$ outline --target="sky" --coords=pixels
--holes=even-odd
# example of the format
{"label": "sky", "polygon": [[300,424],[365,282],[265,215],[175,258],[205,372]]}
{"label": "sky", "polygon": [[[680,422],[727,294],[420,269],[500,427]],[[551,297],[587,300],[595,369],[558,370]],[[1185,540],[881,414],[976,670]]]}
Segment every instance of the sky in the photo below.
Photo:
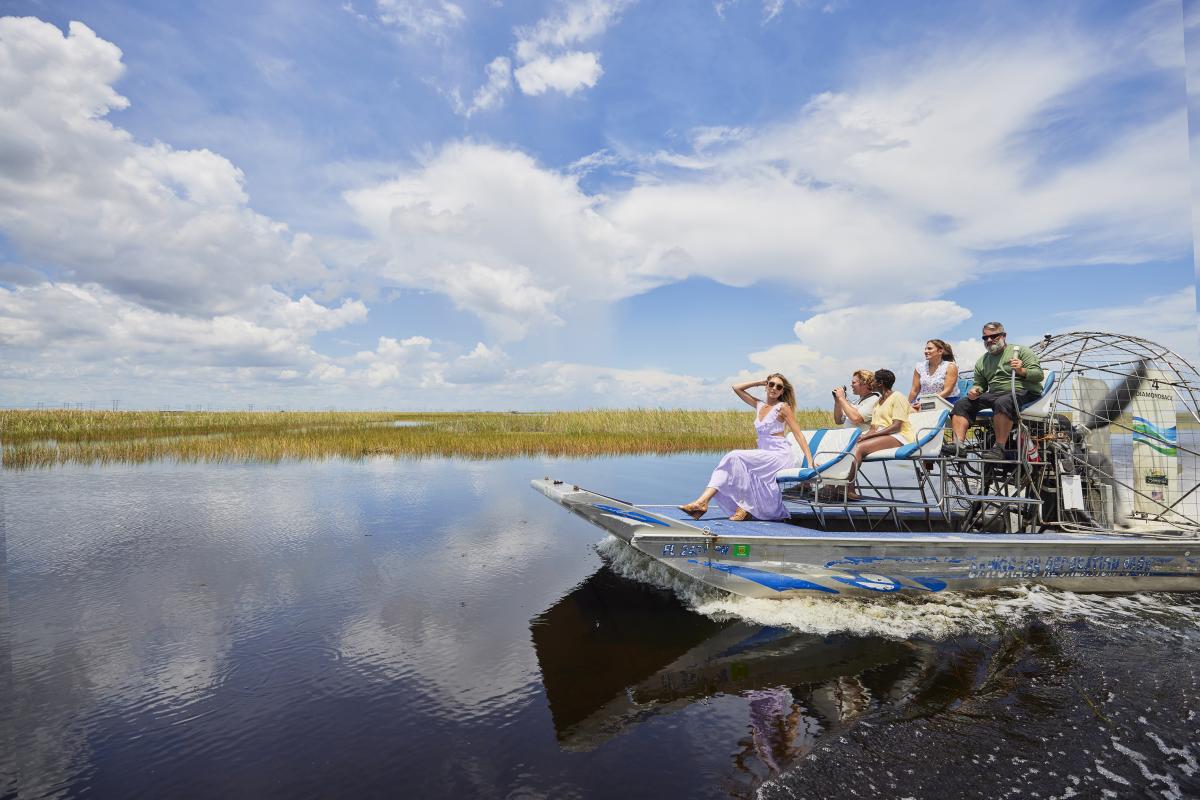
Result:
{"label": "sky", "polygon": [[856,368],[891,368],[906,387],[927,338],[945,338],[966,365],[979,356],[982,323],[1004,321],[1015,343],[1078,329],[1135,333],[1195,358],[1200,350],[1196,306],[1199,161],[1200,60],[1200,2],[867,2],[863,0],[305,0],[201,3],[0,1],[0,405],[140,408],[561,409],[604,407],[737,408],[730,383],[782,372],[796,385],[801,405],[822,405]]}

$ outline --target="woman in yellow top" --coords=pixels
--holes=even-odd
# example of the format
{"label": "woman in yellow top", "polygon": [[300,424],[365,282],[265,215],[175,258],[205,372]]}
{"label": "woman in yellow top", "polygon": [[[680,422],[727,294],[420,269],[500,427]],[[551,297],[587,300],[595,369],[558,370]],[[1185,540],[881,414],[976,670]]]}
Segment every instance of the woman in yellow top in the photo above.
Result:
{"label": "woman in yellow top", "polygon": [[874,388],[881,396],[874,410],[869,430],[861,435],[855,450],[855,466],[850,478],[848,496],[851,500],[859,498],[854,482],[859,466],[867,455],[874,452],[900,447],[915,442],[915,434],[909,419],[910,405],[906,397],[892,390],[895,380],[895,374],[886,368],[874,372]]}

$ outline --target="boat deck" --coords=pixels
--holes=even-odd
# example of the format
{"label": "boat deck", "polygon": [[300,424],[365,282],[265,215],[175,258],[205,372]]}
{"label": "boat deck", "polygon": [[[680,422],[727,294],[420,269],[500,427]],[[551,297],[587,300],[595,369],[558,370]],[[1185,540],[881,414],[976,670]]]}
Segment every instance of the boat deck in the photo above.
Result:
{"label": "boat deck", "polygon": [[[701,520],[694,520],[675,505],[655,504],[637,504],[637,508],[658,516],[699,528],[721,537],[757,537],[830,539],[843,541],[857,539],[874,541],[882,538],[898,541],[942,541],[1033,542],[1046,543],[1052,541],[1128,541],[1135,532],[1121,534],[1048,532],[1042,533],[972,533],[948,530],[943,522],[939,531],[937,520],[933,531],[919,529],[926,526],[924,513],[901,509],[899,513],[901,520],[912,525],[915,530],[897,530],[891,514],[872,512],[869,516],[856,514],[859,530],[848,530],[844,524],[836,525],[837,529],[810,527],[818,520],[810,513],[793,512],[791,520],[732,522],[714,505]],[[831,522],[845,523],[845,513],[839,508],[826,518]],[[851,503],[851,509],[856,512],[861,511]]]}

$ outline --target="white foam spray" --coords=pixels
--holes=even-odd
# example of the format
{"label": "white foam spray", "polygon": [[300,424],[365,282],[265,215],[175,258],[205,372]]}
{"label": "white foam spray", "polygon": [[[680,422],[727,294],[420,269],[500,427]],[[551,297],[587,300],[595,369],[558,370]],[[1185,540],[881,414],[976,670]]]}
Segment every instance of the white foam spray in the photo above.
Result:
{"label": "white foam spray", "polygon": [[868,598],[815,596],[780,599],[753,599],[728,594],[702,584],[637,551],[614,537],[607,537],[596,548],[619,575],[670,590],[695,611],[719,619],[738,618],[762,625],[781,627],[819,635],[841,633],[902,639],[921,638],[941,640],[967,634],[988,635],[1035,617],[1048,623],[1086,619],[1092,624],[1119,630],[1136,620],[1144,634],[1148,625],[1176,634],[1182,629],[1200,630],[1200,606],[1176,595],[1152,594],[1117,596],[1082,595],[1035,586],[1020,586],[984,596],[947,592],[918,596],[882,595]]}

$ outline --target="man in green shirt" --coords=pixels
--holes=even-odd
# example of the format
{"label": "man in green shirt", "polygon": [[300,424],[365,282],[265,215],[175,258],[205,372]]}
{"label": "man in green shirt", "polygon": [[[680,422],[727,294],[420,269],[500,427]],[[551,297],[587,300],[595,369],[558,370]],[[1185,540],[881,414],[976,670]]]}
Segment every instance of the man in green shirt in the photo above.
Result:
{"label": "man in green shirt", "polygon": [[[973,376],[974,386],[953,406],[951,422],[954,439],[950,449],[952,455],[960,455],[964,452],[966,432],[980,410],[986,408],[993,408],[993,427],[996,439],[996,445],[983,456],[986,458],[1004,459],[1004,449],[1020,407],[1033,401],[1041,395],[1044,374],[1036,354],[1028,347],[1007,344],[1004,326],[998,322],[988,322],[982,328],[982,338],[987,351],[975,364]],[[1013,386],[1015,380],[1017,408],[1013,405]]]}

